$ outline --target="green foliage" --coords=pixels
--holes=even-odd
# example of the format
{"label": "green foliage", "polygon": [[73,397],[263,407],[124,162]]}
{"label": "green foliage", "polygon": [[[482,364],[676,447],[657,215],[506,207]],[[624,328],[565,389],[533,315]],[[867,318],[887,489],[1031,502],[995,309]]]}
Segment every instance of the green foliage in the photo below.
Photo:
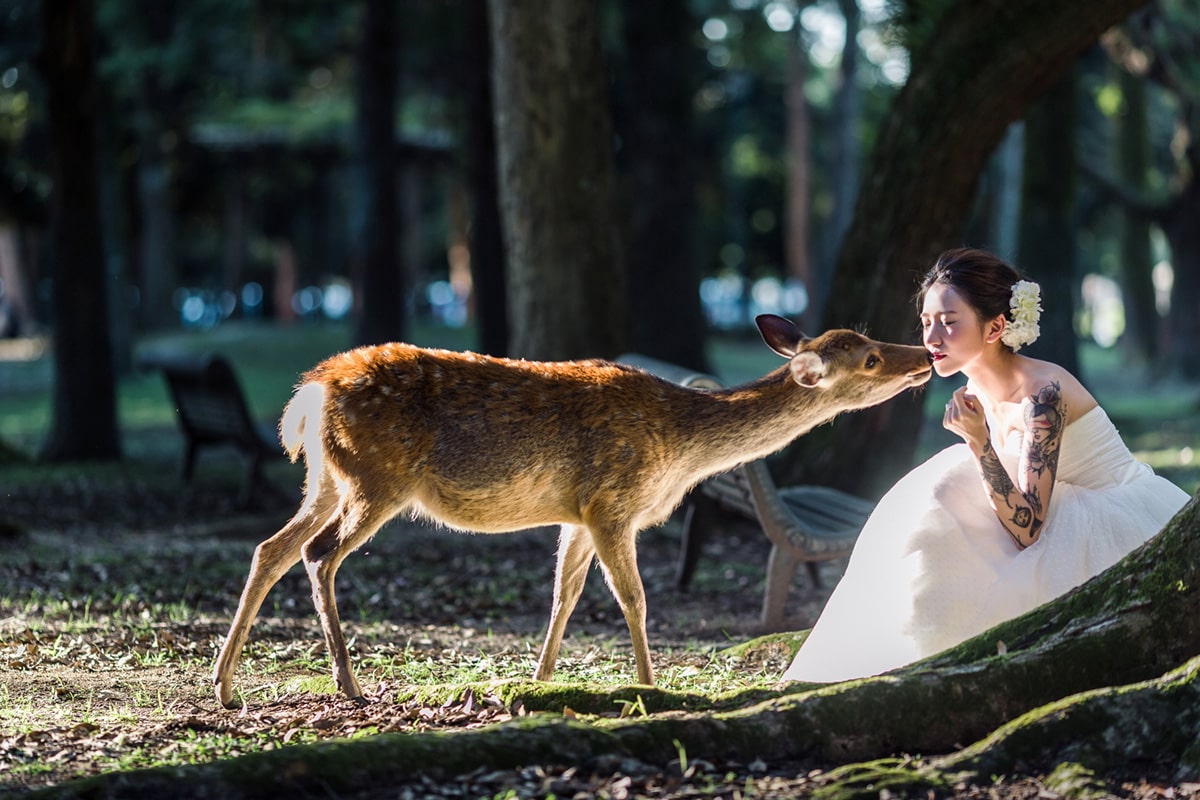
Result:
{"label": "green foliage", "polygon": [[919,51],[929,44],[937,25],[941,19],[956,4],[951,0],[888,0],[887,4],[890,11],[890,22],[887,29],[890,40],[903,46],[911,52]]}

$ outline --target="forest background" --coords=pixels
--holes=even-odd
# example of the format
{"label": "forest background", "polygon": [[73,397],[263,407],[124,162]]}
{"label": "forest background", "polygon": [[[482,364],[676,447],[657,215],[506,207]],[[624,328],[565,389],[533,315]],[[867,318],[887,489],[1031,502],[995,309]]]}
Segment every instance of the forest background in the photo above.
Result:
{"label": "forest background", "polygon": [[[1029,350],[1087,375],[1088,353],[1155,386],[1188,385],[1200,376],[1200,194],[1195,177],[1200,155],[1200,13],[1194,0],[1076,2],[779,2],[702,0],[653,2],[295,2],[9,2],[0,18],[0,323],[6,357],[44,363],[53,373],[46,426],[32,446],[26,433],[0,435],[47,464],[121,458],[120,386],[132,377],[140,345],[160,333],[253,326],[342,326],[348,344],[411,338],[422,325],[467,331],[472,350],[532,358],[612,357],[631,349],[700,369],[714,369],[712,342],[744,335],[758,310],[797,317],[809,331],[847,325],[893,341],[915,341],[914,282],[939,250],[962,243],[991,247],[1042,282],[1046,296],[1043,340]],[[773,462],[781,480],[823,482],[873,497],[911,463],[921,434],[923,395],[842,419],[795,444]]]}
{"label": "forest background", "polygon": [[[0,23],[0,293],[7,335],[56,329],[54,413],[41,452],[46,459],[110,458],[120,453],[115,383],[130,370],[140,334],[180,326],[206,328],[231,320],[346,321],[354,344],[405,338],[420,319],[473,327],[479,351],[533,358],[611,357],[632,350],[701,369],[711,367],[704,343],[713,332],[745,331],[757,310],[781,310],[811,330],[857,326],[882,339],[915,340],[914,281],[938,250],[964,243],[991,248],[1042,281],[1048,300],[1043,343],[1031,352],[1076,369],[1081,341],[1112,347],[1154,376],[1193,380],[1200,371],[1196,164],[1197,70],[1194,0],[1114,4],[1114,18],[1137,12],[1114,28],[1098,10],[1083,21],[1066,17],[1069,2],[1029,16],[953,3],[703,2],[553,4],[553,12],[494,9],[490,28],[483,2],[263,3],[224,0],[152,6],[110,0],[97,3],[11,3]],[[920,415],[913,400],[839,424],[778,460],[781,476],[875,494],[910,462]],[[879,455],[860,467],[859,455],[871,441]]]}

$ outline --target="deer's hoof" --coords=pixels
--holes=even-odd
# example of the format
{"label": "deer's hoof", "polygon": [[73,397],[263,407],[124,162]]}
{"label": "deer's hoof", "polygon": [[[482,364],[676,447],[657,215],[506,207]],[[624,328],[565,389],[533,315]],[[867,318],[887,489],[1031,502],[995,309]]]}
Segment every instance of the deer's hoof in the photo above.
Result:
{"label": "deer's hoof", "polygon": [[224,683],[219,680],[215,680],[214,685],[216,698],[221,706],[227,709],[236,709],[240,707],[240,703],[234,700],[232,688],[226,683]]}

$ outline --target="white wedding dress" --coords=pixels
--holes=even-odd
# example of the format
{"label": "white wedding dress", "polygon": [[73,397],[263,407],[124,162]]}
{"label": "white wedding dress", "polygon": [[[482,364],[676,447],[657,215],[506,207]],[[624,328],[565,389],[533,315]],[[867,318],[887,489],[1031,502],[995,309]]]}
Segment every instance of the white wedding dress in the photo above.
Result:
{"label": "white wedding dress", "polygon": [[[1186,493],[1133,458],[1104,411],[1098,406],[1069,425],[1063,434],[1057,476],[1044,527],[1037,542],[1023,551],[1016,547],[990,507],[974,457],[965,443],[949,447],[908,473],[882,498],[860,535],[844,575],[782,680],[832,682],[878,674],[939,652],[1048,601],[1095,576],[1156,534],[1189,498]],[[1004,443],[993,437],[993,445],[1011,475],[1015,475],[1022,432],[1014,431]]]}

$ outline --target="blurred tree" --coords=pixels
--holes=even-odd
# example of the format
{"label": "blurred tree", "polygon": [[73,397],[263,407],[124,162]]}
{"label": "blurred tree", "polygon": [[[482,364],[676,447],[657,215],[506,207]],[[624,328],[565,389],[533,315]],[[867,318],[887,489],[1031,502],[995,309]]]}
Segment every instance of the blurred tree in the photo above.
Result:
{"label": "blurred tree", "polygon": [[624,0],[621,6],[624,23],[624,99],[628,103],[619,124],[627,183],[630,232],[628,261],[633,350],[701,370],[708,370],[703,339],[704,320],[700,303],[700,271],[695,252],[693,225],[696,209],[695,150],[692,103],[698,71],[698,54],[691,41],[692,20],[684,0],[661,0],[652,4],[637,0]]}
{"label": "blurred tree", "polygon": [[[864,182],[871,190],[859,192],[854,221],[845,238],[825,318],[828,327],[866,325],[874,337],[897,341],[916,341],[915,313],[911,300],[919,278],[940,251],[958,243],[982,168],[1010,125],[1101,33],[1147,0],[1067,0],[1049,5],[1038,0],[947,0],[941,3],[909,2],[897,17],[912,55],[909,79],[894,101],[876,142]],[[786,452],[780,470],[788,482],[818,482],[876,497],[910,467],[922,420],[923,396],[913,394],[844,418],[808,434]]]}
{"label": "blurred tree", "polygon": [[827,224],[828,231],[822,242],[822,255],[815,268],[814,281],[810,286],[808,319],[813,320],[811,331],[819,330],[831,279],[844,236],[852,221],[854,207],[861,176],[861,137],[859,129],[863,121],[862,85],[858,76],[860,60],[859,32],[861,28],[861,14],[856,0],[839,0],[839,6],[846,23],[846,32],[838,70],[838,80],[829,127],[833,152],[833,172],[830,179],[833,201]]}
{"label": "blurred tree", "polygon": [[39,93],[40,85],[31,66],[40,48],[41,11],[32,4],[18,5],[0,16],[0,282],[0,336],[28,334],[38,330],[44,310],[35,301],[34,288],[36,284],[32,243],[40,231],[45,229],[48,220],[47,183],[37,165],[45,146],[43,98]]}
{"label": "blurred tree", "polygon": [[1166,196],[1155,203],[1153,219],[1164,231],[1169,247],[1174,279],[1167,324],[1166,351],[1163,355],[1164,368],[1187,381],[1200,379],[1200,223],[1200,118],[1200,3],[1195,0],[1159,0],[1157,14],[1138,17],[1135,42],[1146,50],[1150,60],[1147,70],[1148,78],[1171,93],[1176,105],[1175,134],[1172,138],[1172,153],[1175,169],[1168,182]]}
{"label": "blurred tree", "polygon": [[357,178],[363,194],[362,231],[353,239],[358,243],[357,265],[361,272],[359,284],[359,309],[354,336],[356,344],[374,344],[403,339],[406,331],[405,289],[399,257],[396,149],[397,38],[396,3],[392,0],[364,0],[355,65],[355,92],[356,106],[355,129]]}
{"label": "blurred tree", "polygon": [[42,3],[43,50],[38,60],[45,82],[52,182],[50,212],[52,280],[54,380],[52,415],[42,457],[50,461],[120,458],[120,448],[117,423],[115,383],[109,326],[97,169],[96,124],[99,94],[95,62],[92,3],[88,0],[60,0]]}
{"label": "blurred tree", "polygon": [[1161,367],[1188,381],[1200,378],[1200,224],[1200,137],[1200,4],[1195,0],[1163,0],[1154,5],[1152,13],[1139,14],[1122,29],[1105,38],[1105,46],[1113,60],[1127,70],[1140,73],[1169,93],[1175,111],[1166,178],[1155,187],[1137,187],[1111,175],[1111,170],[1086,161],[1083,165],[1085,175],[1129,216],[1160,226],[1169,245],[1173,279]]}
{"label": "blurred tree", "polygon": [[495,120],[493,109],[491,81],[491,51],[486,3],[471,2],[463,13],[466,32],[465,72],[467,105],[466,120],[466,168],[471,197],[470,252],[476,318],[479,330],[479,346],[483,353],[505,355],[508,351],[508,320],[504,244],[502,236],[499,204],[496,153]]}
{"label": "blurred tree", "polygon": [[490,0],[494,103],[507,264],[512,353],[525,358],[552,359],[618,355],[630,346],[627,284],[616,213],[612,129],[596,5],[568,0]]}
{"label": "blurred tree", "polygon": [[1019,228],[1019,248],[1014,265],[1041,284],[1044,310],[1039,339],[1023,353],[1052,361],[1079,375],[1076,337],[1074,326],[1078,281],[1075,256],[1076,204],[1078,177],[1076,143],[1078,90],[1074,69],[1069,69],[1029,111],[1025,119],[1023,179]]}
{"label": "blurred tree", "polygon": [[130,0],[107,0],[96,7],[96,22],[101,41],[100,68],[109,92],[108,102],[115,111],[106,122],[104,168],[106,186],[129,182],[133,203],[108,212],[120,218],[109,223],[111,232],[126,232],[131,242],[109,244],[114,251],[131,253],[129,278],[138,287],[137,324],[146,329],[168,328],[178,323],[172,296],[180,281],[181,223],[180,175],[190,155],[186,152],[188,126],[210,96],[226,92],[245,63],[248,48],[240,45],[248,37],[249,21],[247,0],[165,0],[148,5]]}
{"label": "blurred tree", "polygon": [[[183,111],[178,97],[174,96],[180,89],[179,83],[171,80],[170,70],[148,68],[137,71],[135,93],[138,113],[132,118],[138,153],[136,186],[140,221],[139,244],[140,285],[142,301],[139,307],[142,327],[149,329],[161,329],[175,326],[176,316],[171,300],[179,279],[175,248],[178,237],[174,182],[172,178],[171,157],[179,140],[178,121],[169,117]],[[160,53],[171,44],[178,15],[175,0],[165,0],[139,8],[129,21],[136,20],[133,31],[121,31],[125,38],[136,30],[145,36],[144,46]]]}
{"label": "blurred tree", "polygon": [[[790,37],[788,57],[788,76],[784,96],[786,116],[787,185],[785,203],[786,213],[785,242],[787,275],[805,285],[809,301],[800,319],[802,329],[814,335],[819,331],[820,298],[827,283],[827,274],[822,271],[820,263],[811,258],[809,228],[811,212],[810,147],[810,116],[806,94],[806,83],[809,72],[809,57],[803,46],[803,28],[797,23],[797,34]],[[843,196],[841,185],[835,185],[834,198]],[[835,152],[840,152],[843,142],[839,139],[834,146]]]}
{"label": "blurred tree", "polygon": [[[1153,364],[1158,360],[1160,331],[1152,272],[1153,264],[1150,235],[1151,221],[1139,215],[1127,215],[1122,221],[1120,236],[1120,265],[1125,304],[1126,330],[1122,340],[1130,355],[1146,363]],[[1146,82],[1144,76],[1118,67],[1118,81],[1123,101],[1123,111],[1117,120],[1117,173],[1122,184],[1139,195],[1148,189],[1150,162]]]}

